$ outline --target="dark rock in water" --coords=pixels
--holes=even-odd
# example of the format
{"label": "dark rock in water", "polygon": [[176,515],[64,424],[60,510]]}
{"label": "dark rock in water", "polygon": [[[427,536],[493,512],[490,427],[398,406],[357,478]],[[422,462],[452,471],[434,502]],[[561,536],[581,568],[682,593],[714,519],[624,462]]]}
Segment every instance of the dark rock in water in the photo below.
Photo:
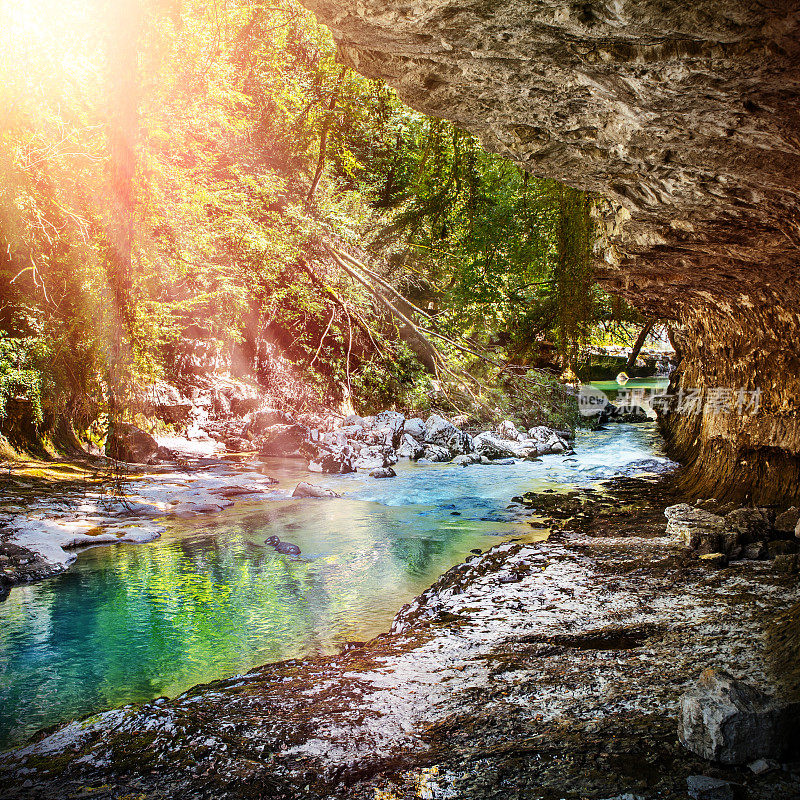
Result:
{"label": "dark rock in water", "polygon": [[469,551],[472,553],[478,555],[482,554],[482,550],[478,548],[473,548]]}
{"label": "dark rock in water", "polygon": [[265,544],[272,545],[277,552],[288,555],[299,555],[301,552],[300,548],[296,545],[291,543],[281,541],[277,536],[274,535],[265,540]]}
{"label": "dark rock in water", "polygon": [[753,762],[748,765],[748,769],[755,775],[761,775],[780,768],[779,762],[769,759],[765,759],[761,758]]}
{"label": "dark rock in water", "polygon": [[293,498],[337,498],[341,496],[331,489],[323,487],[316,486],[307,482],[301,482],[296,487],[292,495]]}
{"label": "dark rock in water", "polygon": [[112,425],[105,443],[105,451],[108,456],[119,461],[143,464],[156,457],[159,447],[155,439],[148,433],[129,423],[117,422]]}
{"label": "dark rock in water", "polygon": [[737,800],[737,797],[741,796],[742,787],[723,780],[707,776],[699,775],[687,777],[687,791],[689,796],[697,800]]}
{"label": "dark rock in water", "polygon": [[396,477],[396,472],[390,467],[384,467],[373,470],[369,473],[370,477],[378,479],[389,478]]}
{"label": "dark rock in water", "polygon": [[678,733],[681,743],[688,749],[706,759],[727,764],[745,764],[759,758],[780,758],[796,741],[800,719],[800,703],[781,703],[773,697],[721,671],[706,670],[701,676],[696,686],[682,695],[680,701]]}
{"label": "dark rock in water", "polygon": [[259,450],[263,455],[281,457],[304,457],[302,449],[308,438],[308,429],[301,425],[295,424],[276,424],[267,428],[263,433]]}

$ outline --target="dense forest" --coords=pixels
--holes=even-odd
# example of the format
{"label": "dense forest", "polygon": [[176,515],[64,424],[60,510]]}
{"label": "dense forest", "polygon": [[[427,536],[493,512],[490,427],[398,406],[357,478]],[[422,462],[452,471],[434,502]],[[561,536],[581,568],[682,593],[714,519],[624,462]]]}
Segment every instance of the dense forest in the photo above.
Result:
{"label": "dense forest", "polygon": [[262,4],[246,0],[130,0],[114,4],[69,0],[56,8],[29,0],[13,0],[0,9],[3,108],[0,170],[0,416],[10,397],[27,397],[39,432],[84,431],[96,420],[127,416],[141,388],[161,379],[182,387],[201,375],[224,371],[259,384],[276,405],[298,409],[354,406],[365,411],[390,406],[424,408],[432,402],[485,408],[551,396],[561,371],[577,371],[588,341],[613,331],[636,335],[637,313],[604,294],[592,281],[592,252],[602,246],[595,224],[600,201],[557,183],[532,178],[447,122],[425,117],[405,107],[392,90],[337,63],[331,35],[293,0]]}

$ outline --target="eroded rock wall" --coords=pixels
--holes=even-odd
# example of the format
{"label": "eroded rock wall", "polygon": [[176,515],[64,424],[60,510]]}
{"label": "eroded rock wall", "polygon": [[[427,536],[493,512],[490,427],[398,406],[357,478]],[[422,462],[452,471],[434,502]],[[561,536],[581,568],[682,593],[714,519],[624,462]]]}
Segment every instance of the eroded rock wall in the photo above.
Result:
{"label": "eroded rock wall", "polygon": [[341,60],[364,75],[386,79],[408,104],[432,116],[447,118],[479,135],[487,147],[511,158],[532,173],[593,191],[608,199],[605,218],[608,241],[597,270],[602,283],[645,311],[673,321],[685,357],[681,375],[686,388],[761,390],[760,406],[741,413],[672,413],[665,419],[671,448],[688,462],[687,481],[699,490],[770,498],[800,495],[800,329],[798,311],[800,293],[800,3],[706,0],[691,3],[626,0],[568,2],[524,0],[303,0],[335,33]]}

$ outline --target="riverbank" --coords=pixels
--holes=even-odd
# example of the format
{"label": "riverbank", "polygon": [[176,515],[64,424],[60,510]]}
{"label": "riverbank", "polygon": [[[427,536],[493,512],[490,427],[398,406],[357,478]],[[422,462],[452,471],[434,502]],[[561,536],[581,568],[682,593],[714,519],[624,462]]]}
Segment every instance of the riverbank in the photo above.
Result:
{"label": "riverbank", "polygon": [[467,798],[532,797],[605,798],[628,792],[645,797],[685,797],[688,775],[710,774],[745,786],[750,798],[790,799],[800,787],[797,765],[783,765],[757,776],[746,768],[709,765],[677,744],[676,699],[708,667],[723,669],[763,689],[779,687],[785,665],[776,662],[767,643],[770,628],[780,612],[799,600],[797,578],[775,572],[770,561],[738,561],[720,570],[668,539],[663,509],[675,500],[651,481],[630,481],[601,496],[584,493],[580,512],[560,521],[547,543],[503,543],[455,567],[397,615],[391,632],[332,657],[281,662],[193,689],[179,697],[108,712],[66,726],[33,744],[2,756],[0,776],[16,797],[227,797]]}
{"label": "riverbank", "polygon": [[[0,650],[7,665],[0,688],[0,748],[21,742],[43,728],[130,702],[148,702],[161,695],[174,697],[194,685],[240,673],[271,661],[334,654],[348,641],[364,641],[389,628],[396,611],[477,549],[483,551],[506,540],[539,541],[551,531],[546,523],[530,525],[531,510],[509,500],[532,489],[548,497],[568,487],[593,485],[605,478],[671,468],[660,451],[657,430],[650,424],[612,426],[608,431],[579,431],[575,452],[494,465],[399,461],[393,479],[375,479],[367,473],[311,474],[301,459],[250,459],[243,462],[204,457],[190,477],[180,478],[166,466],[126,486],[129,504],[139,492],[161,492],[173,505],[198,484],[217,486],[213,511],[143,519],[166,530],[152,542],[62,550],[74,560],[52,580],[16,587],[0,608]],[[73,501],[49,488],[30,512],[64,519],[87,499],[79,494]],[[292,498],[296,485],[307,480],[343,496],[321,500]],[[266,493],[222,498],[218,493],[246,483],[245,472],[268,484]],[[274,535],[301,549],[301,556],[285,556],[264,543]]]}

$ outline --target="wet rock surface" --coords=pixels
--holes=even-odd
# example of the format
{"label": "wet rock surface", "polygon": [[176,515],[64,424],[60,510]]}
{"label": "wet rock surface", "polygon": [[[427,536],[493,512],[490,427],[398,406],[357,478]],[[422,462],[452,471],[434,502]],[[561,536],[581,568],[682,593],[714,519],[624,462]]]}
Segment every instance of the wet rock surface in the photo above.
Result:
{"label": "wet rock surface", "polygon": [[0,780],[8,797],[355,798],[608,798],[623,795],[686,798],[688,778],[699,775],[742,786],[754,800],[790,800],[800,792],[800,776],[791,761],[757,774],[745,766],[713,765],[686,749],[677,741],[679,698],[708,666],[726,671],[762,691],[774,691],[786,666],[767,644],[774,620],[799,600],[797,579],[777,575],[763,562],[741,561],[711,573],[691,550],[675,545],[667,535],[663,508],[675,501],[653,481],[619,481],[611,491],[536,494],[519,499],[536,514],[531,524],[550,521],[554,531],[545,543],[508,542],[472,557],[445,573],[437,583],[398,613],[391,632],[332,657],[283,662],[190,690],[180,697],[106,712],[42,735],[37,742],[0,756]]}

